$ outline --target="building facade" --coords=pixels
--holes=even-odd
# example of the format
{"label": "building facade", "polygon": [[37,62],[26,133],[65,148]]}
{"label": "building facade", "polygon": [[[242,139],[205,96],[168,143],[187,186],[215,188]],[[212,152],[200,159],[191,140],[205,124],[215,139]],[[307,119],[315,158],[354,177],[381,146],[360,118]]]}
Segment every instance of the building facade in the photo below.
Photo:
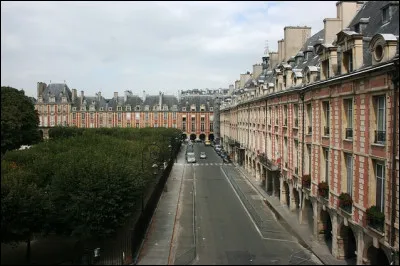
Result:
{"label": "building facade", "polygon": [[253,66],[253,73],[241,74],[240,80],[235,82],[235,89],[223,103],[220,110],[221,136],[225,149],[258,180],[267,193],[280,199],[281,203],[297,214],[300,224],[308,224],[315,238],[326,243],[336,258],[351,260],[358,264],[385,264],[393,261],[399,250],[399,132],[398,108],[399,104],[398,83],[399,15],[398,2],[388,1],[377,2],[341,1],[336,3],[337,17],[324,19],[324,29],[311,36],[309,27],[284,27],[284,39],[278,41],[278,54],[266,51],[260,71],[257,65]]}
{"label": "building facade", "polygon": [[183,138],[214,140],[214,108],[215,100],[224,90],[194,90],[180,91],[179,96],[165,95],[161,92],[157,95],[147,95],[144,90],[142,96],[135,95],[130,91],[125,91],[123,96],[119,96],[118,92],[114,92],[114,97],[106,100],[99,91],[95,96],[85,96],[84,91],[81,91],[79,97],[76,89],[70,90],[66,84],[55,83],[47,84],[38,81],[37,88],[37,101],[34,108],[39,112],[40,126],[45,137],[48,137],[48,129],[57,126],[73,126],[81,128],[120,127],[133,127],[137,128],[152,127],[180,128],[183,132]]}

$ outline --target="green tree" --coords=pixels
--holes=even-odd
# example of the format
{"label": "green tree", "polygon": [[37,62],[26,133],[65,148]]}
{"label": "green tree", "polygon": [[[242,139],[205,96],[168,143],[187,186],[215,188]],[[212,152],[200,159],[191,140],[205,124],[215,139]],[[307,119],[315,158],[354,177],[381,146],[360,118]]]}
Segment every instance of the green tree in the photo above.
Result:
{"label": "green tree", "polygon": [[22,145],[29,145],[34,144],[40,141],[40,136],[38,128],[39,122],[38,112],[34,109],[34,105],[31,99],[24,94],[23,90],[18,91],[17,89],[10,87],[1,87],[1,153],[3,154],[8,150],[19,148]]}

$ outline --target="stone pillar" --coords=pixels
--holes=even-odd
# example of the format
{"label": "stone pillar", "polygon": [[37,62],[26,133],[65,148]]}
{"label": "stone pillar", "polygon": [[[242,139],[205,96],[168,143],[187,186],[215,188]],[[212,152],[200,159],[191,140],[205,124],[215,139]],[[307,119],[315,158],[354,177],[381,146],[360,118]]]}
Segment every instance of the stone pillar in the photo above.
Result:
{"label": "stone pillar", "polygon": [[363,253],[365,244],[364,241],[364,234],[362,230],[357,230],[357,261],[357,265],[362,265],[363,263]]}
{"label": "stone pillar", "polygon": [[331,218],[332,222],[332,255],[337,258],[338,250],[338,222],[337,220],[338,218],[336,214],[332,214]]}
{"label": "stone pillar", "polygon": [[294,194],[293,185],[293,184],[292,182],[289,186],[290,203],[289,208],[292,211],[296,211],[298,206],[296,206],[296,202]]}
{"label": "stone pillar", "polygon": [[282,176],[280,179],[280,200],[281,204],[287,205],[286,194],[287,193],[289,192],[286,191],[286,187],[284,186],[284,182]]}

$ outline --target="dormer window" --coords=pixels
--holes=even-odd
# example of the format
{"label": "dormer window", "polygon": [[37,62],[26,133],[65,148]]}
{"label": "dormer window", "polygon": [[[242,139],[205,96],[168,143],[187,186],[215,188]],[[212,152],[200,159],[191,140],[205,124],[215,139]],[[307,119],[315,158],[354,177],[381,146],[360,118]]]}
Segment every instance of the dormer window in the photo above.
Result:
{"label": "dormer window", "polygon": [[81,106],[81,111],[86,111],[86,106]]}
{"label": "dormer window", "polygon": [[131,106],[126,106],[126,111],[131,111]]}
{"label": "dormer window", "polygon": [[76,111],[77,110],[76,107],[72,107],[72,111]]}
{"label": "dormer window", "polygon": [[54,103],[55,102],[55,98],[56,97],[52,96],[50,97],[49,98],[49,102]]}
{"label": "dormer window", "polygon": [[39,103],[43,103],[43,99],[42,96],[39,96],[38,101]]}
{"label": "dormer window", "polygon": [[388,22],[390,18],[389,13],[389,6],[385,6],[387,7],[382,8],[382,23],[386,23]]}
{"label": "dormer window", "polygon": [[186,112],[186,107],[182,107],[182,111],[185,112]]}
{"label": "dormer window", "polygon": [[135,111],[140,111],[140,106],[136,106],[135,109]]}
{"label": "dormer window", "polygon": [[213,111],[213,107],[211,107],[208,109],[212,112]]}
{"label": "dormer window", "polygon": [[122,111],[122,107],[121,106],[117,106],[117,111]]}
{"label": "dormer window", "polygon": [[172,107],[172,111],[177,111],[178,110],[177,105],[173,105]]}
{"label": "dormer window", "polygon": [[149,105],[146,105],[144,110],[147,111],[149,111]]}
{"label": "dormer window", "polygon": [[62,98],[62,103],[66,103],[67,101],[67,99],[64,95]]}
{"label": "dormer window", "polygon": [[164,111],[168,111],[168,106],[167,105],[163,105],[163,109]]}
{"label": "dormer window", "polygon": [[205,111],[205,106],[203,104],[200,108],[200,111],[203,112]]}
{"label": "dormer window", "polygon": [[104,111],[104,108],[102,107],[100,107],[100,111]]}
{"label": "dormer window", "polygon": [[112,107],[110,107],[109,106],[108,111],[112,111]]}
{"label": "dormer window", "polygon": [[196,111],[196,106],[193,106],[192,104],[191,109],[192,113],[194,111]]}
{"label": "dormer window", "polygon": [[95,111],[95,106],[93,105],[91,105],[89,109],[91,111]]}
{"label": "dormer window", "polygon": [[346,73],[349,73],[353,71],[353,58],[352,51],[350,50],[348,51],[343,53],[343,64],[346,70]]}

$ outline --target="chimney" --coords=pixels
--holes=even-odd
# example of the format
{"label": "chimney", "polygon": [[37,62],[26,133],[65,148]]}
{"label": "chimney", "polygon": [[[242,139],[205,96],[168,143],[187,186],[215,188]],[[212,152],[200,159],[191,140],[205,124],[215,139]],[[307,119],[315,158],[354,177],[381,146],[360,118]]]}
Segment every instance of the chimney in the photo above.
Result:
{"label": "chimney", "polygon": [[233,95],[232,94],[234,90],[234,86],[235,85],[231,84],[229,86],[229,95]]}
{"label": "chimney", "polygon": [[251,76],[250,72],[247,71],[246,74],[240,74],[240,88],[244,88],[245,83],[251,78]]}
{"label": "chimney", "polygon": [[261,64],[254,64],[253,67],[253,77],[255,78],[259,76],[262,72],[263,68]]}
{"label": "chimney", "polygon": [[159,110],[163,109],[162,108],[162,98],[163,94],[160,90],[159,95]]}
{"label": "chimney", "polygon": [[235,82],[235,90],[241,89],[240,88],[240,82],[241,81],[237,80]]}
{"label": "chimney", "polygon": [[81,102],[81,106],[83,104],[84,92],[82,89],[81,94],[81,100],[80,98]]}
{"label": "chimney", "polygon": [[124,93],[124,100],[125,104],[127,101],[127,97],[132,94],[131,93],[129,90],[126,90]]}
{"label": "chimney", "polygon": [[335,35],[341,31],[341,20],[337,18],[326,18],[323,20],[324,24],[324,43],[327,44],[331,44],[335,41],[337,36]]}
{"label": "chimney", "polygon": [[114,98],[117,102],[118,100],[118,92],[114,92]]}
{"label": "chimney", "polygon": [[275,68],[279,61],[278,53],[276,52],[270,52],[270,61],[269,68],[266,70],[273,70],[271,69]]}
{"label": "chimney", "polygon": [[363,33],[365,30],[369,22],[369,18],[361,18],[358,25],[358,29],[354,30],[358,33],[363,34]]}
{"label": "chimney", "polygon": [[99,90],[98,95],[98,99],[100,102],[101,96],[101,92]]}
{"label": "chimney", "polygon": [[76,102],[75,101],[77,98],[77,90],[76,89],[72,89],[72,102]]}
{"label": "chimney", "polygon": [[47,86],[47,84],[42,82],[37,82],[37,96],[40,97],[38,96],[43,96],[43,92]]}
{"label": "chimney", "polygon": [[336,3],[337,11],[337,17],[340,21],[340,28],[339,32],[345,28],[348,27],[353,18],[356,14],[358,10],[362,5],[360,5],[359,1],[339,1]]}
{"label": "chimney", "polygon": [[280,64],[284,59],[284,55],[285,57],[284,52],[285,54],[284,47],[284,39],[278,41],[278,64]]}
{"label": "chimney", "polygon": [[281,60],[287,62],[290,57],[296,54],[302,48],[304,44],[311,35],[311,27],[303,26],[298,26],[294,27],[290,26],[288,26],[284,28],[284,53]]}
{"label": "chimney", "polygon": [[144,89],[143,92],[143,97],[142,95],[143,99],[143,102],[145,102],[146,98],[146,94]]}

